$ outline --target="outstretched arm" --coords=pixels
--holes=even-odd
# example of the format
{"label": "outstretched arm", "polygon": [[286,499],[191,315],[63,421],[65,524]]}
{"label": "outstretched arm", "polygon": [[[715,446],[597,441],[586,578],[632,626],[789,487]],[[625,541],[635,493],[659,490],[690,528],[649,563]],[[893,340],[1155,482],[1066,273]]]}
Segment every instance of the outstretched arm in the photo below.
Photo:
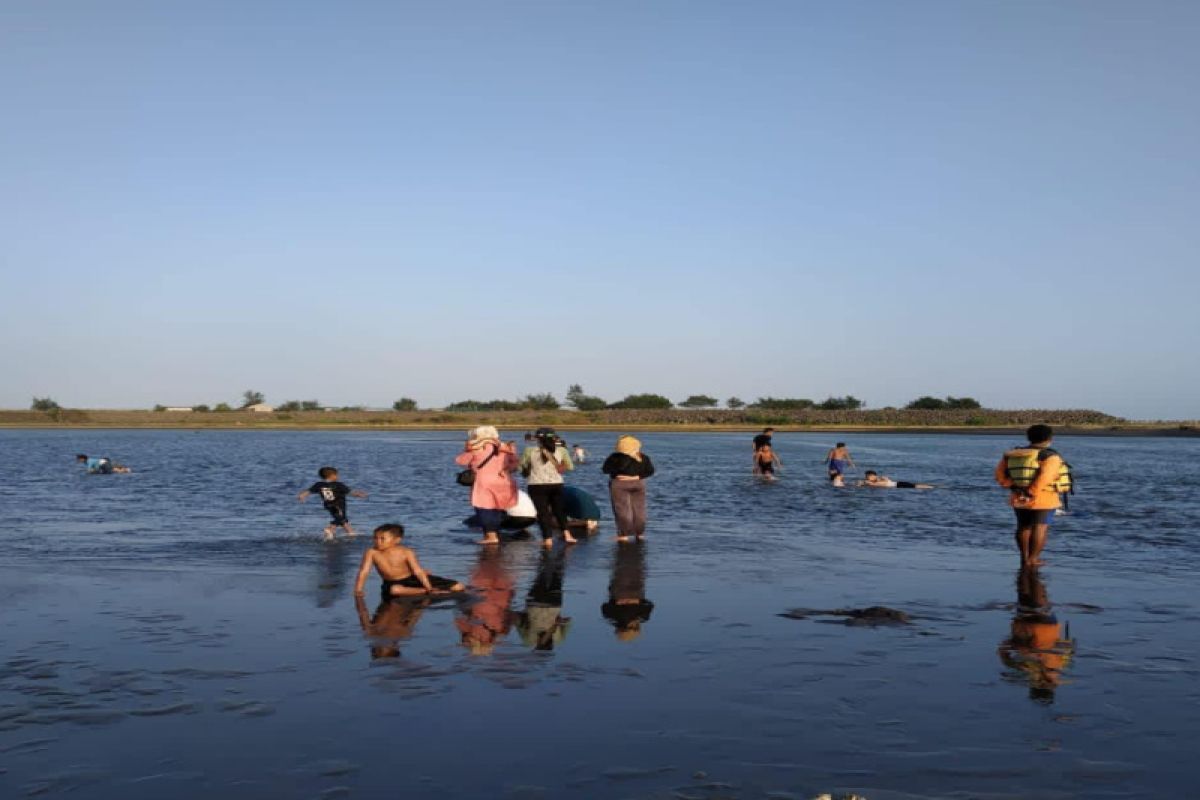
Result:
{"label": "outstretched arm", "polygon": [[298,500],[303,503],[310,494],[310,490],[303,490],[298,495]]}
{"label": "outstretched arm", "polygon": [[350,491],[350,496],[364,499],[368,497],[367,493],[363,491],[355,489]]}
{"label": "outstretched arm", "polygon": [[372,564],[373,548],[369,548],[364,552],[356,580],[354,592],[356,596],[361,596],[371,569]]}

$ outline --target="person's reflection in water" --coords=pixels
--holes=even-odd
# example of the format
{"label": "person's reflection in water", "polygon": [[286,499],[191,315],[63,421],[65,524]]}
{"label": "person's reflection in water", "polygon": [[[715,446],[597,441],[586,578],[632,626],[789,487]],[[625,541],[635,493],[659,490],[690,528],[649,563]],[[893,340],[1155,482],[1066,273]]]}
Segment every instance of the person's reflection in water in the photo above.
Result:
{"label": "person's reflection in water", "polygon": [[1054,703],[1056,690],[1063,681],[1063,674],[1074,654],[1075,644],[1069,634],[1069,625],[1064,635],[1063,626],[1055,616],[1044,584],[1036,567],[1026,567],[1019,570],[1017,577],[1017,605],[1011,624],[1011,635],[1001,643],[997,653],[1008,670],[1005,677],[1026,683],[1029,687],[1030,700],[1047,705]]}
{"label": "person's reflection in water", "polygon": [[469,588],[477,599],[466,607],[466,613],[456,619],[456,625],[460,631],[462,644],[469,649],[472,655],[487,655],[492,653],[498,640],[508,635],[513,625],[513,613],[511,607],[514,596],[514,583],[511,573],[504,561],[505,551],[495,547],[481,550],[477,566],[471,576]]}
{"label": "person's reflection in water", "polygon": [[526,598],[525,609],[518,615],[517,627],[523,643],[539,651],[550,651],[565,638],[570,626],[570,618],[562,617],[563,593],[563,583],[567,553],[565,549],[555,550],[543,550],[538,571]]}
{"label": "person's reflection in water", "polygon": [[622,641],[630,641],[641,635],[642,625],[649,621],[654,604],[645,597],[646,570],[645,563],[646,544],[642,541],[630,542],[617,542],[609,587],[609,600],[601,606],[602,615],[612,623],[617,638]]}
{"label": "person's reflection in water", "polygon": [[316,590],[316,599],[318,608],[329,608],[344,597],[348,574],[351,567],[349,556],[350,549],[341,542],[335,542],[321,548],[320,569]]}
{"label": "person's reflection in water", "polygon": [[410,637],[423,612],[432,602],[431,598],[419,597],[399,599],[384,599],[377,608],[373,617],[368,615],[368,608],[362,596],[355,596],[357,614],[364,634],[371,642],[370,651],[372,660],[388,658],[398,658],[400,654],[399,641]]}

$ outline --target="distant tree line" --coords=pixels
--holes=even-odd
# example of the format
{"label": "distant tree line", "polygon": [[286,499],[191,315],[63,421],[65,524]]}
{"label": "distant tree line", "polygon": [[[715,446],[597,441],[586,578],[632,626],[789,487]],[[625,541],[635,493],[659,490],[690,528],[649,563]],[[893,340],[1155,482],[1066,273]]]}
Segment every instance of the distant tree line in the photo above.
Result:
{"label": "distant tree line", "polygon": [[[706,394],[693,394],[677,402],[659,394],[645,393],[630,394],[618,401],[609,402],[598,396],[587,394],[580,384],[571,384],[565,394],[565,405],[580,411],[595,411],[607,409],[646,410],[679,408],[688,409],[711,409],[721,406],[719,398]],[[730,410],[794,411],[799,410],[852,411],[866,408],[866,402],[851,395],[837,397],[831,396],[819,402],[807,398],[761,397],[750,404],[735,396],[727,398],[723,404]],[[447,405],[444,410],[450,412],[529,411],[554,411],[564,406],[551,392],[528,394],[516,400],[462,400]],[[971,410],[983,408],[980,402],[971,397],[936,397],[920,396],[903,407],[909,410]],[[323,410],[321,402],[313,400],[288,400],[277,406],[275,411],[284,413]],[[61,411],[59,404],[50,397],[34,397],[31,406],[31,410],[54,414]],[[265,396],[260,391],[248,390],[243,393],[240,408],[245,409],[264,402]],[[419,410],[417,400],[403,396],[392,404],[392,411],[411,412]],[[214,405],[201,404],[190,407],[193,412],[228,412],[235,410],[227,403],[221,402]],[[343,406],[338,411],[362,411],[365,406]],[[155,405],[154,411],[165,411],[167,406]]]}

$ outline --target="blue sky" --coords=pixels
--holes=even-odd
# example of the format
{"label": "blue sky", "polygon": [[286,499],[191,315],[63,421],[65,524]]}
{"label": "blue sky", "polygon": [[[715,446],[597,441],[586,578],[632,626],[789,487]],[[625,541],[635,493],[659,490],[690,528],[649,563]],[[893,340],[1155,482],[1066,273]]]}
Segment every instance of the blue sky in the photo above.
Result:
{"label": "blue sky", "polygon": [[627,393],[806,396],[853,394],[878,407],[926,394],[971,395],[994,407],[1093,407],[1136,418],[1200,418],[1196,301],[1200,293],[1200,4],[1188,2],[687,2],[400,2],[6,3],[0,6],[0,220],[0,332],[5,338],[0,407],[26,407],[34,394],[82,408],[234,401],[247,387],[281,399],[379,405],[410,395],[425,405],[583,387],[613,400]]}

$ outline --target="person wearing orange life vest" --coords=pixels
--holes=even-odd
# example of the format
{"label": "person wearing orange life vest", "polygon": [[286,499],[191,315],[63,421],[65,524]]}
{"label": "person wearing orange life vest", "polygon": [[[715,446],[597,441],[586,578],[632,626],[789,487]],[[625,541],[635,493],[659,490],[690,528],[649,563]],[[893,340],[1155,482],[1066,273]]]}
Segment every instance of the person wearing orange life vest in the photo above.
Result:
{"label": "person wearing orange life vest", "polygon": [[1054,432],[1049,425],[1039,424],[1030,427],[1025,433],[1030,444],[1006,451],[995,469],[995,481],[1010,491],[1009,503],[1014,510],[1017,521],[1015,537],[1023,566],[1037,566],[1041,564],[1039,556],[1045,544],[1049,524],[1055,512],[1061,505],[1060,484],[1066,469],[1064,459],[1050,447]]}

